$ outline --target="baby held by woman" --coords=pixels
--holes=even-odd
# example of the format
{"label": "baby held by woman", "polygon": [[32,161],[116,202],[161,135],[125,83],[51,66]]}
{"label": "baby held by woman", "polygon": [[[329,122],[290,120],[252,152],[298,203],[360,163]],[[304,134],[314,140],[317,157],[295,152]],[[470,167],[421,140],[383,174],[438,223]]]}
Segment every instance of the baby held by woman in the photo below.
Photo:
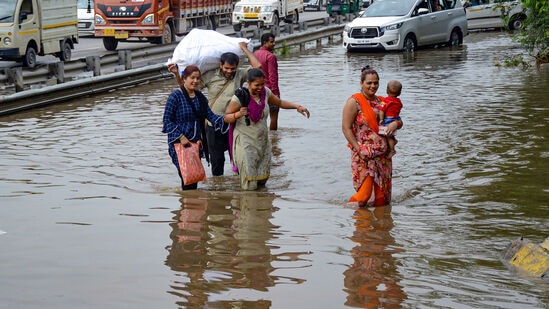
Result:
{"label": "baby held by woman", "polygon": [[[403,105],[401,101],[398,97],[401,93],[402,88],[402,84],[395,80],[391,80],[387,86],[387,97],[383,99],[380,105],[379,121],[380,127],[380,134],[386,135],[384,131],[385,127],[392,122],[399,120],[401,120],[400,113]],[[394,135],[387,135],[387,141],[389,149],[388,158],[392,157],[396,153],[395,148],[397,141]]]}

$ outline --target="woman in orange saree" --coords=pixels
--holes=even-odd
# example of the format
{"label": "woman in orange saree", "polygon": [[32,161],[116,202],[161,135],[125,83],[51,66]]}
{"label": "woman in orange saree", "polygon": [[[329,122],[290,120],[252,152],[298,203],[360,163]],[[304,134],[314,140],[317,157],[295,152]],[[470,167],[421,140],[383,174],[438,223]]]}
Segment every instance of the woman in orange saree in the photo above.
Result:
{"label": "woman in orange saree", "polygon": [[[350,198],[349,202],[358,202],[359,206],[367,206],[373,191],[374,195],[373,206],[389,205],[391,198],[392,160],[388,157],[386,137],[378,135],[379,131],[377,116],[383,97],[377,96],[376,93],[379,87],[379,74],[368,66],[362,69],[360,82],[361,92],[353,94],[347,101],[343,109],[342,126],[343,133],[348,142],[348,146],[351,150],[351,165],[353,180],[353,185],[357,193]],[[386,134],[391,135],[402,126],[402,121],[395,121],[387,126]]]}

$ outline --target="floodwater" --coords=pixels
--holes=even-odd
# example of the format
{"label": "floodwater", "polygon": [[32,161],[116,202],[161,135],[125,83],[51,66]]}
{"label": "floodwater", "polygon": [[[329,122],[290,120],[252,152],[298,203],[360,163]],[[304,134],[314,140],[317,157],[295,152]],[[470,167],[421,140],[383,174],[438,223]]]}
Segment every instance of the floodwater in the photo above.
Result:
{"label": "floodwater", "polygon": [[[521,51],[506,33],[492,32],[469,34],[463,48],[422,50],[409,55],[399,53],[346,55],[338,44],[280,60],[282,97],[309,107],[312,115],[307,120],[293,110],[280,112],[280,130],[272,135],[273,146],[272,176],[265,189],[258,192],[241,192],[227,164],[227,177],[211,177],[194,192],[181,192],[177,174],[168,156],[161,124],[164,101],[175,85],[172,80],[152,83],[0,118],[0,308],[410,308],[549,308],[549,283],[509,269],[499,257],[509,243],[521,236],[538,243],[549,237],[548,135],[549,70],[504,68],[494,65],[504,57]],[[340,128],[341,112],[345,100],[358,89],[360,68],[367,63],[381,72],[380,95],[391,78],[403,82],[404,126],[398,133],[397,153],[394,159],[393,202],[391,207],[361,210],[345,204],[353,191],[350,173],[349,152]]]}

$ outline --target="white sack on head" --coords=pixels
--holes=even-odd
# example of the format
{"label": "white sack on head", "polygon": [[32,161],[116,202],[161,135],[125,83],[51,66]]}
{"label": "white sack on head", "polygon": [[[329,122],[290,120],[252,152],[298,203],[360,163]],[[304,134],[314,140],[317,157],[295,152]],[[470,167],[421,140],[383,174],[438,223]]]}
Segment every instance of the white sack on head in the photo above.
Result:
{"label": "white sack on head", "polygon": [[188,65],[195,65],[200,69],[202,73],[219,67],[220,57],[224,52],[232,52],[236,54],[240,57],[246,56],[238,44],[242,42],[250,43],[250,39],[242,38],[229,37],[213,30],[193,29],[185,36],[175,48],[172,58],[168,60],[168,63],[176,63],[180,72]]}

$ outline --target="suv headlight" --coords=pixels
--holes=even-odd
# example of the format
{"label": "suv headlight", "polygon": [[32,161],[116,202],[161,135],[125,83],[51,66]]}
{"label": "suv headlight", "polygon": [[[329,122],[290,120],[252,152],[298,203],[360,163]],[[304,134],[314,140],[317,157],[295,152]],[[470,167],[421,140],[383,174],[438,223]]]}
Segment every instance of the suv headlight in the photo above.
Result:
{"label": "suv headlight", "polygon": [[233,11],[236,12],[241,12],[243,11],[243,7],[241,6],[235,6]]}
{"label": "suv headlight", "polygon": [[396,30],[400,28],[403,24],[401,21],[400,23],[392,24],[381,28],[381,32],[389,31],[392,30]]}
{"label": "suv headlight", "polygon": [[262,12],[269,12],[274,11],[274,7],[270,6],[265,6],[264,8],[263,6]]}
{"label": "suv headlight", "polygon": [[342,31],[349,33],[351,32],[352,27],[350,27],[347,23],[344,27],[344,30]]}
{"label": "suv headlight", "polygon": [[5,46],[11,46],[12,42],[11,38],[9,37],[5,37],[4,40],[4,42],[3,42]]}

